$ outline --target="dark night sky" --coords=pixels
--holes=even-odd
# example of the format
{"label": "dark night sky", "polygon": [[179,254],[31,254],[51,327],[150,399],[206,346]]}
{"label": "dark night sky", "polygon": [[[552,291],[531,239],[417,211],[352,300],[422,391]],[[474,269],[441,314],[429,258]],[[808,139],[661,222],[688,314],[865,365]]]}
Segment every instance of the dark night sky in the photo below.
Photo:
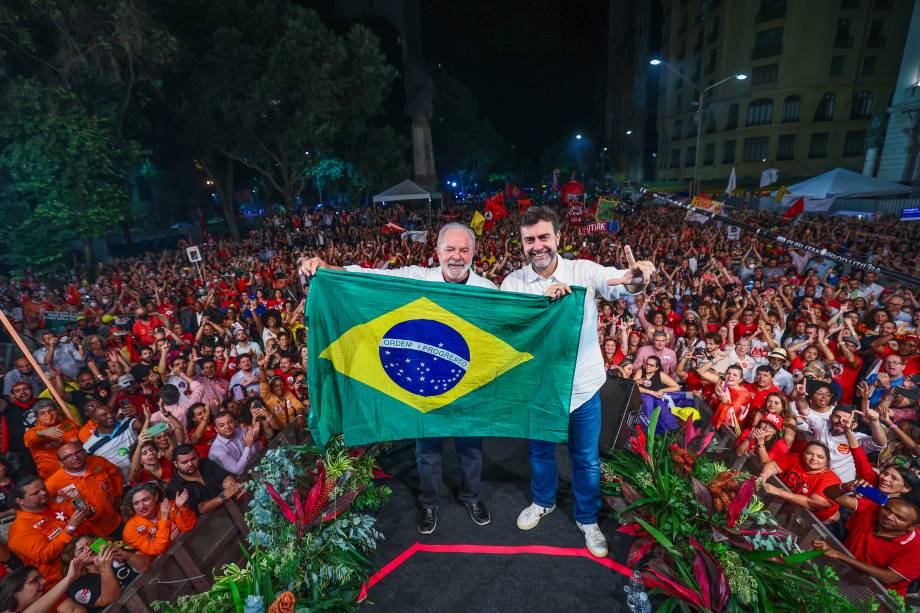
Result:
{"label": "dark night sky", "polygon": [[424,39],[424,55],[432,65],[441,62],[448,73],[468,86],[479,100],[480,115],[488,118],[509,143],[524,147],[541,147],[577,130],[592,132],[594,120],[598,79],[605,65],[607,3],[603,0],[510,0],[501,2],[444,0],[421,0],[420,6]]}

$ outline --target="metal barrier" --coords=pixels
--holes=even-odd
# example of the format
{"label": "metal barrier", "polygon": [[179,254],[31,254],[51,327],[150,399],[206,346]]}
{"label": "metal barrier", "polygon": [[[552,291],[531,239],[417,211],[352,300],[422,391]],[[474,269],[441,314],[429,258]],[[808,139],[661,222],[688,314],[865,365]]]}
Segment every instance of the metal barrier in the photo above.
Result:
{"label": "metal barrier", "polygon": [[[212,585],[214,573],[224,565],[230,563],[243,564],[244,555],[238,543],[246,539],[248,528],[244,520],[246,502],[228,501],[216,510],[200,517],[197,526],[191,531],[179,536],[168,550],[154,560],[148,570],[138,576],[130,585],[123,589],[120,598],[105,609],[105,613],[151,613],[150,603],[157,601],[173,601],[179,597],[207,591]],[[312,440],[307,430],[291,424],[270,441],[268,449],[276,448],[280,446],[309,444]],[[261,458],[261,453],[250,465],[257,463]]]}

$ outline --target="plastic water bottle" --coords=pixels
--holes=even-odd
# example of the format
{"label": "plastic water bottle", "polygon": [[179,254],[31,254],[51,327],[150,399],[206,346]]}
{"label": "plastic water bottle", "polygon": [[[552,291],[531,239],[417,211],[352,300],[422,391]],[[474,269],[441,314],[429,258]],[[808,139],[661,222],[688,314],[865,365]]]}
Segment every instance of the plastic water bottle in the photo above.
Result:
{"label": "plastic water bottle", "polygon": [[652,613],[652,608],[647,593],[643,591],[639,595],[639,600],[638,604],[635,609],[636,613]]}
{"label": "plastic water bottle", "polygon": [[640,601],[640,595],[644,593],[644,586],[641,580],[641,573],[638,571],[634,571],[630,581],[624,588],[624,590],[627,594],[627,604],[631,612],[632,611],[636,611]]}

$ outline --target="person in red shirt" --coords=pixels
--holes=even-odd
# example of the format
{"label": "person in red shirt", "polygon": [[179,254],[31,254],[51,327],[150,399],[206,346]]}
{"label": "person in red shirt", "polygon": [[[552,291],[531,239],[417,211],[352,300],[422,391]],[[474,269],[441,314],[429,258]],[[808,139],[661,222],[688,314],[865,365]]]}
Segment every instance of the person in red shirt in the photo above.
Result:
{"label": "person in red shirt", "polygon": [[146,308],[142,307],[137,307],[134,312],[135,320],[131,331],[134,337],[139,341],[140,345],[150,345],[154,343],[156,339],[153,335],[153,330],[157,327],[165,325],[159,315],[150,316]]}
{"label": "person in red shirt", "polygon": [[806,445],[801,454],[788,454],[778,461],[771,461],[763,467],[760,478],[765,481],[774,475],[778,475],[780,480],[790,489],[788,490],[765,483],[765,492],[812,511],[817,518],[827,523],[836,520],[839,505],[825,496],[824,491],[827,487],[839,484],[841,479],[830,469],[829,461],[830,453],[823,443],[812,441]]}
{"label": "person in red shirt", "polygon": [[[831,364],[835,374],[834,379],[840,386],[842,391],[840,403],[847,405],[854,404],[854,394],[858,376],[863,366],[863,359],[855,353],[860,350],[860,343],[858,338],[854,336],[844,336],[842,329],[838,336],[836,353],[832,352],[828,345],[824,340],[823,335],[819,336],[818,347]],[[833,365],[835,363],[840,366]]]}
{"label": "person in red shirt", "polygon": [[755,377],[755,381],[753,384],[745,383],[744,385],[753,395],[750,401],[748,415],[745,421],[744,427],[748,428],[754,424],[753,420],[755,416],[763,410],[768,396],[773,393],[781,393],[779,389],[775,385],[773,381],[773,373],[772,368],[768,365],[762,365],[757,367]]}
{"label": "person in red shirt", "polygon": [[857,510],[848,521],[849,534],[844,544],[853,555],[834,549],[826,541],[816,540],[813,544],[815,549],[823,550],[828,558],[839,560],[878,580],[888,589],[892,589],[905,597],[909,585],[920,577],[920,535],[917,530],[920,519],[920,506],[908,497],[890,498],[882,508],[865,499],[860,499]]}
{"label": "person in red shirt", "polygon": [[759,322],[756,321],[754,308],[747,307],[742,310],[741,317],[741,321],[734,326],[733,333],[733,338],[737,340],[746,337],[751,336],[757,332],[759,328]]}

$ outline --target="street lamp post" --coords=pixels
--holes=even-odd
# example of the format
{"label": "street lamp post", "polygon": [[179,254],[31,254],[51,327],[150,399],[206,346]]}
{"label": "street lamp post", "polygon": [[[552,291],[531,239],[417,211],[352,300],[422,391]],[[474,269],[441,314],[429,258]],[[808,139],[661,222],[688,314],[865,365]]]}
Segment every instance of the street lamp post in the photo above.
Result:
{"label": "street lamp post", "polygon": [[706,92],[724,83],[733,79],[740,80],[744,80],[748,78],[747,74],[739,72],[718,81],[704,88],[700,87],[667,62],[656,58],[649,61],[652,66],[663,65],[670,70],[696,90],[698,94],[697,108],[695,113],[697,126],[696,127],[696,137],[694,161],[693,188],[693,196],[698,192],[698,176],[699,162],[701,155],[701,133],[703,114],[703,108]]}
{"label": "street lamp post", "polygon": [[601,155],[601,163],[602,179],[604,187],[607,186],[605,170],[605,156],[608,149],[606,146],[602,148]]}

